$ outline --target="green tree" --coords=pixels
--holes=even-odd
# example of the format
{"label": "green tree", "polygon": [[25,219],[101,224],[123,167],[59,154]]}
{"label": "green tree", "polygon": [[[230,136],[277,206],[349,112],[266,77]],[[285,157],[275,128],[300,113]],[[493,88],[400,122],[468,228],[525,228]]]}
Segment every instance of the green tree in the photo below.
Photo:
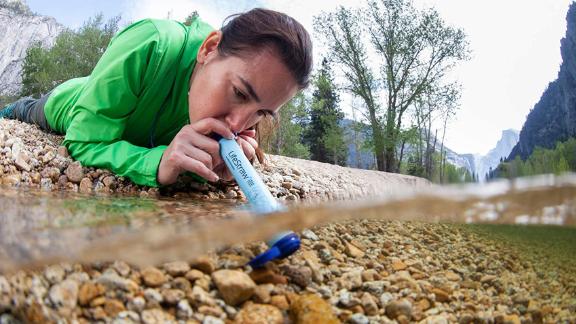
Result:
{"label": "green tree", "polygon": [[[414,8],[410,0],[372,0],[364,10],[354,11],[340,7],[335,13],[324,14],[315,19],[315,29],[323,37],[330,51],[330,57],[341,67],[348,82],[350,92],[364,99],[368,117],[372,127],[373,142],[379,170],[396,172],[398,168],[397,153],[402,127],[405,121],[407,109],[427,91],[444,86],[449,73],[457,63],[468,58],[468,44],[463,31],[446,25],[434,9],[418,10]],[[362,35],[369,35],[369,42],[380,65],[376,68],[370,68],[365,42]],[[380,88],[384,94],[384,103],[378,103],[375,95]],[[381,71],[380,78],[373,75],[372,70]]]}
{"label": "green tree", "polygon": [[342,70],[347,82],[344,89],[363,100],[367,119],[370,125],[371,138],[367,139],[366,144],[373,148],[376,158],[378,170],[382,170],[381,163],[383,156],[384,141],[382,132],[380,111],[376,94],[378,89],[376,78],[368,64],[368,52],[362,37],[364,31],[358,19],[362,15],[360,11],[339,7],[336,12],[321,15],[314,18],[314,27],[318,34],[323,36],[325,42],[329,49],[329,60],[338,64]]}
{"label": "green tree", "polygon": [[307,100],[303,93],[301,92],[280,109],[280,114],[277,126],[274,133],[267,142],[262,143],[265,150],[273,154],[305,159],[309,159],[310,155],[309,147],[302,143],[303,132],[307,117]]}
{"label": "green tree", "polygon": [[558,142],[553,149],[545,149],[540,147],[536,147],[531,154],[525,161],[521,160],[520,155],[516,156],[514,160],[508,161],[501,161],[496,170],[489,172],[489,178],[512,178],[524,176],[529,176],[550,173],[558,174],[571,171],[576,171],[576,138],[571,138],[564,142]]}
{"label": "green tree", "polygon": [[48,92],[63,82],[70,79],[89,75],[107,47],[111,39],[117,33],[120,16],[116,16],[104,23],[102,14],[98,14],[94,18],[90,18],[78,31],[65,30],[57,37],[53,48],[45,49],[38,43],[30,47],[24,60],[22,73],[23,81],[21,95],[38,97]]}
{"label": "green tree", "polygon": [[331,157],[333,161],[328,161],[331,163],[341,165],[346,165],[346,160],[348,151],[347,146],[344,139],[343,129],[336,124],[328,128],[322,138],[322,143],[326,150],[327,155]]}
{"label": "green tree", "polygon": [[322,162],[327,162],[342,165],[346,164],[347,150],[343,130],[340,125],[344,117],[343,113],[339,107],[339,98],[336,92],[328,60],[324,59],[320,70],[314,81],[315,89],[312,96],[312,102],[310,110],[310,121],[304,133],[304,141],[310,147],[311,159]]}
{"label": "green tree", "polygon": [[186,17],[184,23],[184,25],[190,26],[198,17],[199,19],[199,15],[197,11],[194,11]]}

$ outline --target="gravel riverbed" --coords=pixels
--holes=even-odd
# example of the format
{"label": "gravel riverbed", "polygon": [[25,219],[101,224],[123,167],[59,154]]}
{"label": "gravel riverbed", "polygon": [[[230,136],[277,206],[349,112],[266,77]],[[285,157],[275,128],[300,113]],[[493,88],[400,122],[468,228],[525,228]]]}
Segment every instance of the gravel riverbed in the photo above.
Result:
{"label": "gravel riverbed", "polygon": [[[0,323],[236,323],[452,323],[576,323],[576,281],[572,270],[553,266],[545,257],[528,257],[513,245],[486,237],[463,225],[367,220],[334,223],[315,227],[301,232],[302,248],[292,257],[271,263],[264,269],[254,270],[244,264],[267,247],[261,242],[231,246],[192,260],[181,260],[140,269],[122,261],[87,264],[61,263],[38,270],[0,274]],[[167,195],[193,197],[202,199],[243,198],[235,186],[221,184],[199,185],[183,179],[179,184],[161,190],[137,186],[104,170],[84,167],[73,161],[59,144],[63,137],[44,134],[35,127],[8,120],[0,120],[0,176],[4,185],[19,187],[35,187],[44,190],[67,190],[88,193],[124,193],[145,196]],[[417,186],[428,184],[422,179],[363,170],[354,170],[313,162],[272,156],[268,165],[258,167],[273,194],[283,201],[320,201],[381,195],[400,185]]]}

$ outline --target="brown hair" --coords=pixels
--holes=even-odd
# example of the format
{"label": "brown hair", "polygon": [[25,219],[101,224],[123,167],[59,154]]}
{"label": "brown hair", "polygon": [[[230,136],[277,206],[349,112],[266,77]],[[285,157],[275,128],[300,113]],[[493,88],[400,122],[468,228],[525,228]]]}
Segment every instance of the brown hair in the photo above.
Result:
{"label": "brown hair", "polygon": [[[285,14],[272,10],[257,8],[244,13],[229,16],[221,29],[222,36],[218,46],[219,53],[224,56],[233,55],[241,56],[244,54],[267,48],[275,49],[282,62],[292,74],[300,89],[305,89],[308,85],[313,62],[312,51],[312,43],[309,35],[305,28],[293,18]],[[258,142],[262,143],[264,139],[270,136],[278,123],[266,118],[255,126]],[[256,151],[257,158],[260,163],[264,163],[264,153],[259,147]]]}
{"label": "brown hair", "polygon": [[253,52],[267,47],[276,50],[281,60],[292,74],[295,80],[301,89],[305,88],[309,82],[309,78],[312,68],[312,44],[309,34],[302,25],[293,18],[285,14],[272,10],[257,8],[244,13],[229,16],[221,29],[222,37],[218,46],[219,53],[224,56],[231,55],[240,55]]}

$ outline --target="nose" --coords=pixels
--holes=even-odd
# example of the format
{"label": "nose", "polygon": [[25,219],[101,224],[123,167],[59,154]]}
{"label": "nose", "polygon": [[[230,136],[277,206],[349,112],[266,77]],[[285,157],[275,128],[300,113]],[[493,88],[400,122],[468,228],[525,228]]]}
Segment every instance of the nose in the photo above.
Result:
{"label": "nose", "polygon": [[229,126],[232,132],[238,133],[243,131],[249,127],[249,123],[252,117],[252,113],[247,110],[243,109],[236,109],[231,112],[225,117],[225,121]]}

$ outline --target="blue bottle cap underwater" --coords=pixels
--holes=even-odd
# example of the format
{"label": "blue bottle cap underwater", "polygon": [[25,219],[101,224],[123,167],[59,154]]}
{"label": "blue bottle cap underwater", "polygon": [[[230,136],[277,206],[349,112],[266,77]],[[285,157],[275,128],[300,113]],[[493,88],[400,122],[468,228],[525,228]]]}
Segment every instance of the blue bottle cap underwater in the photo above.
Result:
{"label": "blue bottle cap underwater", "polygon": [[264,266],[268,262],[277,259],[282,259],[287,257],[291,255],[297,251],[300,247],[300,238],[294,232],[290,232],[287,234],[282,236],[282,238],[276,241],[269,249],[253,258],[248,264],[253,268],[259,268]]}
{"label": "blue bottle cap underwater", "polygon": [[[253,212],[261,216],[266,214],[283,210],[284,208],[272,195],[247,158],[240,147],[235,140],[223,138],[217,135],[212,137],[220,142],[220,153],[225,163],[252,207]],[[283,232],[276,235],[268,244],[270,248],[263,253],[257,256],[247,264],[255,268],[261,267],[266,263],[271,260],[284,258],[292,254],[300,248],[300,239],[294,232]]]}

